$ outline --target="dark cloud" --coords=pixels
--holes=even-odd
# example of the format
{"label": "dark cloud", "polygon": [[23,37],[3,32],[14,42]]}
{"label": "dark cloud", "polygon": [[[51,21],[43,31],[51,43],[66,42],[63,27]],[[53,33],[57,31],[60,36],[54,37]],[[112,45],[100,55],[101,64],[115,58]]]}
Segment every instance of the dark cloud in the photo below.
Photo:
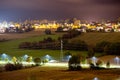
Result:
{"label": "dark cloud", "polygon": [[0,18],[4,16],[5,19],[11,18],[12,19],[24,18],[22,19],[31,18],[39,18],[44,19],[42,18],[53,19],[63,19],[76,17],[80,19],[97,19],[95,20],[103,18],[112,19],[117,17],[120,16],[120,12],[119,9],[120,5],[120,1],[118,0],[0,0]]}

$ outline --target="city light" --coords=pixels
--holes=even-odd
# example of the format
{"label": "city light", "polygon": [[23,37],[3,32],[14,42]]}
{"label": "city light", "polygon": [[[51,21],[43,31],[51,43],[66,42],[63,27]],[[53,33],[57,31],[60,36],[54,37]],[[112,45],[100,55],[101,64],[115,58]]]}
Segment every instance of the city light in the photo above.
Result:
{"label": "city light", "polygon": [[51,56],[47,54],[47,56],[46,54],[44,58],[48,60],[48,61],[52,60],[52,57]]}
{"label": "city light", "polygon": [[116,56],[114,59],[115,62],[118,66],[120,61],[119,57]]}
{"label": "city light", "polygon": [[26,62],[26,59],[29,57],[26,53],[23,57],[23,58]]}
{"label": "city light", "polygon": [[94,55],[91,59],[94,65],[96,65],[97,59]]}
{"label": "city light", "polygon": [[4,60],[8,59],[8,55],[4,53],[1,55],[1,59]]}
{"label": "city light", "polygon": [[93,80],[99,80],[96,76]]}
{"label": "city light", "polygon": [[66,60],[64,61],[69,61],[69,59],[73,56],[69,55],[66,55],[64,59]]}

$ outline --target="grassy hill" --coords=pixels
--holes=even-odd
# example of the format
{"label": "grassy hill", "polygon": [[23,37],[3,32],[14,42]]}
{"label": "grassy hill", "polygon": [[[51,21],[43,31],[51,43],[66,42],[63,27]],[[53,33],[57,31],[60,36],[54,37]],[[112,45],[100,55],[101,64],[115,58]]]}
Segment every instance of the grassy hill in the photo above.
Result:
{"label": "grassy hill", "polygon": [[94,45],[99,42],[103,41],[116,42],[120,42],[120,33],[99,33],[95,32],[97,33],[85,33],[75,38],[70,40],[71,41],[78,40],[82,40],[86,42],[87,44],[91,44]]}
{"label": "grassy hill", "polygon": [[[8,38],[8,35],[10,36],[9,37],[12,36],[17,36],[17,39],[13,37],[11,40],[4,42],[0,42],[0,53],[6,53],[12,56],[23,56],[24,54],[28,54],[28,55],[36,57],[36,56],[40,56],[40,57],[45,55],[48,54],[58,59],[59,59],[60,54],[60,50],[28,50],[18,49],[18,45],[22,42],[26,42],[25,41],[29,42],[38,41],[42,40],[47,37],[52,37],[53,39],[57,39],[58,37],[62,35],[62,33],[55,33],[54,35],[50,35],[40,34],[37,32],[34,33],[33,31],[32,34],[25,33],[25,36],[24,33],[22,34],[8,34],[7,36],[4,36],[4,38]],[[77,37],[70,40],[71,41],[77,40],[81,39],[79,40],[85,40],[83,41],[87,42],[87,44],[94,44],[94,45],[99,42],[104,41],[116,42],[120,42],[120,33],[83,33],[83,34]],[[80,53],[84,55],[86,55],[85,53],[87,52],[74,51],[69,51],[69,52],[70,52],[73,54],[77,54]],[[68,52],[68,49],[67,51],[66,49],[66,51],[63,52]],[[33,35],[33,34],[37,34],[38,35]],[[18,37],[20,36],[21,38]],[[1,34],[0,36],[1,38]]]}
{"label": "grassy hill", "polygon": [[[39,32],[32,32],[32,34],[25,33],[21,34],[5,34],[4,39],[10,39],[9,41],[1,42],[0,43],[0,54],[5,53],[11,56],[18,56],[16,57],[22,56],[26,54],[30,56],[36,57],[40,57],[44,56],[48,54],[54,58],[55,59],[60,59],[60,50],[29,50],[19,49],[18,47],[21,42],[30,42],[37,41],[35,42],[43,40],[44,38],[51,37],[54,39],[59,39],[57,38],[63,34],[64,33],[56,33],[52,35],[47,35],[43,34],[43,33],[38,35],[37,33],[41,33]],[[75,54],[79,53],[83,53],[84,52],[74,51],[70,51],[71,53]],[[67,49],[65,52],[64,50],[64,53],[69,51]],[[2,36],[3,38],[4,33],[3,36],[1,33],[0,37]],[[13,38],[7,38],[11,36]]]}

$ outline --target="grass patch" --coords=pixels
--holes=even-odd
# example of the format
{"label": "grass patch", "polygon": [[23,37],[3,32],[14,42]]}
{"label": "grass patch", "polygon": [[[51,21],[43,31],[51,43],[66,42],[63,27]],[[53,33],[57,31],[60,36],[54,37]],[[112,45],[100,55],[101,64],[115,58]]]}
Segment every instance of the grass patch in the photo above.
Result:
{"label": "grass patch", "polygon": [[97,33],[85,33],[75,38],[71,39],[71,41],[75,39],[79,40],[83,40],[84,41],[88,44],[90,44],[94,45],[99,42],[103,41],[116,42],[120,42],[120,33],[114,33],[116,32],[112,33],[101,33],[95,32]]}

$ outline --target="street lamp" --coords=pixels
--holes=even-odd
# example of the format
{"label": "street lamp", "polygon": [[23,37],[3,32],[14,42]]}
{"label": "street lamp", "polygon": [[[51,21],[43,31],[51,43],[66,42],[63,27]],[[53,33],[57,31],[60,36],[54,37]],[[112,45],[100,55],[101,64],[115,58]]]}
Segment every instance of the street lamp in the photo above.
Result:
{"label": "street lamp", "polygon": [[91,59],[94,65],[96,64],[97,59],[94,55]]}
{"label": "street lamp", "polygon": [[62,62],[63,58],[63,40],[61,40],[61,48],[60,59]]}
{"label": "street lamp", "polygon": [[4,53],[1,55],[2,60],[4,60],[8,58],[8,55]]}
{"label": "street lamp", "polygon": [[24,56],[23,56],[24,61],[25,60],[29,57],[26,53]]}
{"label": "street lamp", "polygon": [[67,55],[66,57],[68,62],[69,60],[72,56],[71,55]]}
{"label": "street lamp", "polygon": [[116,56],[114,59],[115,63],[118,65],[120,60],[119,57]]}
{"label": "street lamp", "polygon": [[46,56],[45,54],[45,58],[49,60],[51,59],[51,56],[47,54]]}
{"label": "street lamp", "polygon": [[93,80],[99,80],[96,76]]}

